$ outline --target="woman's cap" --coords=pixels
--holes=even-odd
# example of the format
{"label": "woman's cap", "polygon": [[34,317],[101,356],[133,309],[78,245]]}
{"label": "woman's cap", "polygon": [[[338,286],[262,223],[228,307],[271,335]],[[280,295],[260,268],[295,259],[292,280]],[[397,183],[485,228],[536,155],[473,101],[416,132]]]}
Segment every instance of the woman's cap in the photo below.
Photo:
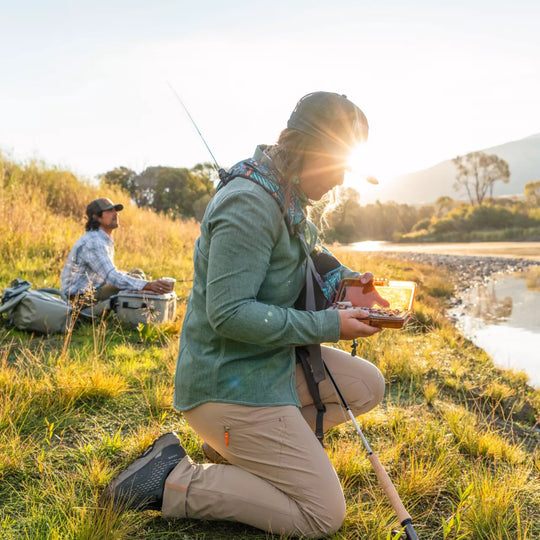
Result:
{"label": "woman's cap", "polygon": [[92,217],[92,215],[96,215],[104,211],[109,210],[113,208],[120,212],[125,207],[121,204],[117,204],[113,203],[110,199],[106,198],[100,198],[93,201],[87,206],[86,213],[88,217]]}
{"label": "woman's cap", "polygon": [[348,151],[357,144],[367,140],[369,128],[367,120],[363,112],[344,95],[330,92],[319,91],[308,94],[300,99],[288,121],[287,126],[312,136],[324,143],[324,145],[332,151]]}

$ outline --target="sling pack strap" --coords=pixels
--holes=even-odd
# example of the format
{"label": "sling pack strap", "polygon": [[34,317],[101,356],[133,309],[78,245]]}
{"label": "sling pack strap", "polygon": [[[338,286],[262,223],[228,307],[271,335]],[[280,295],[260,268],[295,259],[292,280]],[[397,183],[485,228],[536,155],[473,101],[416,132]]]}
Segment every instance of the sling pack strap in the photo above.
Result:
{"label": "sling pack strap", "polygon": [[[312,353],[311,348],[313,347],[296,347],[296,355],[297,361],[301,363],[304,373],[309,392],[312,397],[314,405],[317,410],[315,435],[324,448],[324,441],[323,418],[326,408],[325,404],[321,400],[319,389],[319,384],[315,380],[310,361]],[[318,345],[319,352],[320,355],[320,348]]]}
{"label": "sling pack strap", "polygon": [[[324,447],[324,440],[323,419],[326,408],[320,397],[319,384],[326,377],[320,344],[315,344],[304,347],[297,347],[296,354],[302,365],[306,381],[315,406],[317,410],[315,435]],[[312,311],[316,310],[315,290],[316,270],[312,259],[307,251],[307,245],[304,239],[301,238],[303,244],[306,248],[306,303],[305,307],[306,311]]]}
{"label": "sling pack strap", "polygon": [[60,289],[43,287],[36,290],[39,291],[44,292],[55,295],[59,297],[66,302],[68,302],[68,298],[67,297]]}
{"label": "sling pack strap", "polygon": [[[310,256],[307,254],[306,265],[306,311],[316,311],[314,286],[316,269]],[[316,384],[317,384],[326,377],[322,357],[320,345],[316,344],[317,345],[310,345],[307,347],[310,353],[310,359],[312,375]]]}
{"label": "sling pack strap", "polygon": [[[9,288],[4,289],[1,298],[1,302],[2,306],[0,309],[0,313],[8,310],[10,305],[15,305],[24,297],[24,293],[30,289],[32,284],[28,281],[17,278],[11,281],[11,283]],[[18,300],[14,299],[18,298]]]}

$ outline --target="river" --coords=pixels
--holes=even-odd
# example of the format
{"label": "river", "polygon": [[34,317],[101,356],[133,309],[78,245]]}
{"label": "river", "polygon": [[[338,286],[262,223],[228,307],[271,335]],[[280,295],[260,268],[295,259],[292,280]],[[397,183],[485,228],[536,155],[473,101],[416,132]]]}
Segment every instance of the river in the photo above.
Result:
{"label": "river", "polygon": [[523,258],[540,262],[540,242],[486,242],[464,243],[425,243],[409,244],[395,243],[383,241],[365,241],[351,244],[352,248],[359,251],[391,251],[455,255],[488,256],[515,258]]}
{"label": "river", "polygon": [[490,278],[487,283],[475,285],[463,293],[461,305],[451,310],[450,314],[454,316],[461,331],[489,354],[500,367],[527,371],[530,378],[530,385],[540,388],[540,288],[533,288],[527,285],[535,280],[522,276],[507,275]]}
{"label": "river", "polygon": [[[500,367],[524,371],[528,374],[532,386],[540,388],[540,266],[533,266],[523,272],[510,273],[505,275],[495,274],[460,293],[461,303],[449,312],[464,335],[487,352]],[[388,242],[361,242],[351,245],[354,250],[371,252],[386,251],[442,255],[469,256],[477,258],[488,257],[523,259],[540,262],[540,242],[502,242],[439,244],[396,244]]]}

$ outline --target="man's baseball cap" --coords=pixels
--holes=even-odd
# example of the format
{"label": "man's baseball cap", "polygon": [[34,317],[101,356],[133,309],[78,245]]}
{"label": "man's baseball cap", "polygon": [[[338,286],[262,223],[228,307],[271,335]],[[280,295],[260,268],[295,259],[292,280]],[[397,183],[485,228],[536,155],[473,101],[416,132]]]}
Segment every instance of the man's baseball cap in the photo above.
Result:
{"label": "man's baseball cap", "polygon": [[109,210],[114,208],[118,211],[123,210],[124,206],[121,204],[117,204],[113,203],[110,199],[106,198],[100,198],[91,202],[87,207],[86,212],[87,216],[91,218],[92,216],[104,211]]}
{"label": "man's baseball cap", "polygon": [[367,141],[369,128],[367,120],[363,112],[344,95],[330,92],[319,91],[308,94],[300,99],[290,117],[287,124],[287,128],[292,128],[312,136],[319,140],[332,152],[349,152],[356,144]]}

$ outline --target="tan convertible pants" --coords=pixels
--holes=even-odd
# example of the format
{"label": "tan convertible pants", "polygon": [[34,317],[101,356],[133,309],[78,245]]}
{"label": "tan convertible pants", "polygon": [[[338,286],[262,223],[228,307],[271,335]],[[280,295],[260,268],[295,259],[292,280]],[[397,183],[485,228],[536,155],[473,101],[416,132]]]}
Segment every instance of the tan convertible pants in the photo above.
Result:
{"label": "tan convertible pants", "polygon": [[[327,455],[314,434],[316,411],[306,384],[302,368],[297,364],[296,378],[298,393],[302,406],[254,407],[221,403],[206,403],[184,413],[187,421],[200,436],[229,461],[230,465],[210,464],[196,464],[188,457],[184,458],[167,477],[162,510],[164,518],[188,518],[239,521],[275,534],[293,535],[315,538],[325,537],[341,528],[345,515],[345,501],[339,480]],[[323,346],[323,356],[341,391],[355,415],[367,412],[382,401],[385,387],[383,376],[373,364],[340,350]],[[320,395],[327,408],[324,418],[325,430],[349,419],[328,377],[320,385]]]}

